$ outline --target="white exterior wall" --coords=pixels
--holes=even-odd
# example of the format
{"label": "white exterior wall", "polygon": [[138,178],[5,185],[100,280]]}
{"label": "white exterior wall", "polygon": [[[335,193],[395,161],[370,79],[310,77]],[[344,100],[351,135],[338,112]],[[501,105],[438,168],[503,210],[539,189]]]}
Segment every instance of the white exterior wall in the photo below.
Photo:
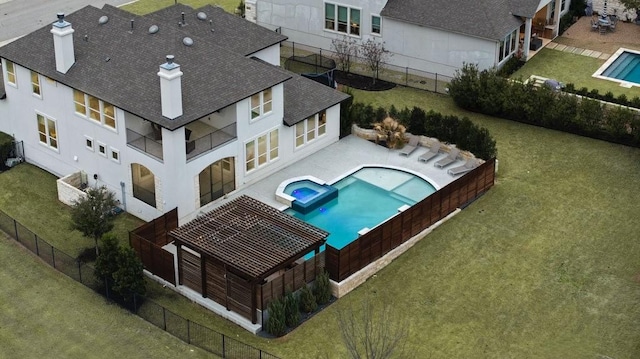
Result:
{"label": "white exterior wall", "polygon": [[277,44],[264,49],[249,55],[249,57],[256,57],[264,61],[276,66],[280,66],[280,44]]}

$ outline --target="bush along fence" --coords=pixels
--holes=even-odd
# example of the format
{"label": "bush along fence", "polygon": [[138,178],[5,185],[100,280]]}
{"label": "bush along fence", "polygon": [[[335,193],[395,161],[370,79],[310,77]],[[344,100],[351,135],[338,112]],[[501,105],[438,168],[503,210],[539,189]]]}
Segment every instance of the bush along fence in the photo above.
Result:
{"label": "bush along fence", "polygon": [[[360,56],[349,55],[349,64],[347,65],[340,61],[341,56],[337,52],[292,42],[284,41],[281,50],[281,61],[286,69],[298,73],[324,73],[337,65],[337,70],[352,74],[356,74],[371,77],[374,72],[366,65],[367,59]],[[382,62],[377,73],[377,79],[408,87],[446,94],[448,84],[453,78],[442,74],[423,71],[407,67],[398,66]]]}
{"label": "bush along fence", "polygon": [[[146,297],[134,295],[131,302],[125,308],[147,321],[189,344],[193,345],[223,358],[242,359],[258,358],[265,359],[278,359],[278,357],[268,353],[185,318]],[[4,212],[0,211],[0,229],[51,266],[69,277],[102,294],[112,301],[119,301],[123,298],[104,287],[94,274],[94,267],[77,259],[54,247]]]}
{"label": "bush along fence", "polygon": [[613,104],[604,104],[598,100],[583,98],[567,93],[557,92],[545,86],[537,87],[531,82],[523,83],[508,80],[497,75],[495,70],[480,70],[474,64],[465,64],[450,84],[449,92],[455,102],[459,107],[472,111],[525,123],[640,148],[640,117],[637,111]]}

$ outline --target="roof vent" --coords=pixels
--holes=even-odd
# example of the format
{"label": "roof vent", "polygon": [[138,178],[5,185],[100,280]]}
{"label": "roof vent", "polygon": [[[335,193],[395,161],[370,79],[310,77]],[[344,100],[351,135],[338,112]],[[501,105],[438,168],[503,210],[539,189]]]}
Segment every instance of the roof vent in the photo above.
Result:
{"label": "roof vent", "polygon": [[148,31],[150,35],[151,34],[154,34],[158,32],[159,31],[159,27],[157,25],[154,25],[150,26]]}
{"label": "roof vent", "polygon": [[100,17],[98,21],[100,25],[102,25],[106,24],[109,20],[108,16],[104,15]]}
{"label": "roof vent", "polygon": [[185,14],[184,12],[181,12],[181,22],[182,26],[185,26],[186,25]]}
{"label": "roof vent", "polygon": [[213,20],[211,20],[209,21],[211,32],[214,32],[213,24]]}
{"label": "roof vent", "polygon": [[183,44],[186,46],[192,46],[194,42],[190,37],[186,37],[184,38],[183,39]]}
{"label": "roof vent", "polygon": [[134,19],[130,20],[130,32],[133,32],[134,28],[134,20],[132,20]]}
{"label": "roof vent", "polygon": [[64,13],[63,13],[57,13],[58,22],[62,24],[63,23],[66,21],[64,19],[65,15]]}
{"label": "roof vent", "polygon": [[207,18],[207,17],[206,13],[202,12],[198,12],[197,14],[197,18],[200,20],[206,20]]}

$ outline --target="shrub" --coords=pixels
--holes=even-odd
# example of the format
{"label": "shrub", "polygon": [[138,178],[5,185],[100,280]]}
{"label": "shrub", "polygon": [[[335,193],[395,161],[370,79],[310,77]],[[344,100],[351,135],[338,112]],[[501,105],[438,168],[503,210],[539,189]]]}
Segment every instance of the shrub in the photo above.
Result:
{"label": "shrub", "polygon": [[617,103],[622,105],[627,106],[631,103],[630,102],[625,94],[621,94],[617,99],[616,101]]}
{"label": "shrub", "polygon": [[425,129],[426,121],[426,112],[422,109],[417,107],[413,107],[411,111],[409,119],[407,123],[407,129],[410,133],[417,134],[421,134],[426,133]]}
{"label": "shrub", "polygon": [[122,247],[119,252],[117,260],[118,268],[113,274],[113,290],[121,296],[126,302],[130,302],[135,295],[141,296],[146,293],[146,284],[143,272],[144,266],[131,247]]}
{"label": "shrub", "polygon": [[353,121],[351,115],[353,100],[353,91],[348,87],[344,87],[341,91],[351,96],[342,102],[340,108],[340,138],[347,136],[351,133],[351,128]]}
{"label": "shrub", "polygon": [[614,94],[610,91],[609,91],[605,93],[605,95],[601,98],[605,101],[610,102],[616,102],[616,99]]}
{"label": "shrub", "polygon": [[5,169],[5,163],[6,159],[10,157],[14,147],[13,141],[13,137],[5,133],[0,132],[0,169]]}
{"label": "shrub", "polygon": [[295,293],[288,291],[284,298],[284,302],[285,322],[287,326],[292,327],[297,326],[300,321],[300,317],[299,302],[298,298]]}
{"label": "shrub", "polygon": [[300,292],[300,296],[299,300],[301,312],[308,313],[314,312],[317,308],[317,304],[316,299],[310,288],[304,285]]}
{"label": "shrub", "polygon": [[497,75],[503,77],[507,78],[509,77],[522,67],[525,63],[526,62],[522,61],[519,57],[513,56],[511,58],[504,63],[502,67],[498,70]]}
{"label": "shrub", "polygon": [[[118,260],[120,253],[120,246],[117,237],[111,233],[107,233],[101,239],[101,243],[99,255],[97,255],[94,272],[95,276],[103,285],[108,283],[110,287],[113,282],[113,274],[119,269]],[[95,248],[92,248],[93,253],[95,254]]]}
{"label": "shrub", "polygon": [[637,108],[640,108],[640,97],[636,96],[632,98],[630,102],[630,106]]}
{"label": "shrub", "polygon": [[328,303],[331,297],[331,291],[329,275],[328,271],[322,271],[316,278],[314,286],[314,290],[317,303],[321,305]]}
{"label": "shrub", "polygon": [[462,68],[457,70],[455,76],[449,84],[448,90],[449,94],[457,105],[462,108],[470,110],[478,110],[479,106],[477,102],[481,95],[478,66],[476,64],[468,63],[464,63]]}
{"label": "shrub", "polygon": [[281,336],[286,333],[286,329],[285,310],[284,305],[281,299],[277,299],[272,301],[269,305],[269,317],[266,323],[265,327],[266,331],[272,335],[277,336]]}
{"label": "shrub", "polygon": [[589,93],[589,91],[587,87],[582,87],[581,89],[577,91],[577,94],[581,96],[587,96]]}

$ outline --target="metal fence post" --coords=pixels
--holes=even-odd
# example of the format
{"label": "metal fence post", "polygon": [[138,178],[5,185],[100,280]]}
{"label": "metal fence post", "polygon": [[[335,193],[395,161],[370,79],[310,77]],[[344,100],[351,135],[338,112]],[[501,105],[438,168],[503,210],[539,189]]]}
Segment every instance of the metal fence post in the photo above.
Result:
{"label": "metal fence post", "polygon": [[222,357],[225,358],[226,358],[226,354],[225,341],[225,336],[226,335],[222,334]]}
{"label": "metal fence post", "polygon": [[83,283],[82,279],[81,266],[81,262],[79,261],[77,261],[78,266],[79,280],[80,283]]}
{"label": "metal fence post", "polygon": [[36,234],[35,239],[35,245],[36,249],[36,253],[39,257],[39,251],[38,238]]}
{"label": "metal fence post", "polygon": [[[53,267],[57,269],[56,267],[55,260],[55,247],[51,246],[52,261]],[[37,239],[37,236],[36,237]]]}
{"label": "metal fence post", "polygon": [[190,335],[190,321],[191,320],[187,319],[187,343],[190,344],[191,344]]}
{"label": "metal fence post", "polygon": [[14,228],[15,236],[14,236],[17,241],[19,241],[18,233],[17,228],[17,222],[14,218],[13,220],[14,224]]}
{"label": "metal fence post", "polygon": [[439,74],[435,73],[435,91],[437,94],[438,90],[437,92],[438,79],[438,75]]}
{"label": "metal fence post", "polygon": [[408,78],[409,74],[408,73],[408,68],[409,70],[408,66],[406,67],[405,68],[405,86],[408,86]]}
{"label": "metal fence post", "polygon": [[167,327],[166,324],[166,309],[163,305],[162,309],[163,307],[163,330],[165,330],[165,332]]}

